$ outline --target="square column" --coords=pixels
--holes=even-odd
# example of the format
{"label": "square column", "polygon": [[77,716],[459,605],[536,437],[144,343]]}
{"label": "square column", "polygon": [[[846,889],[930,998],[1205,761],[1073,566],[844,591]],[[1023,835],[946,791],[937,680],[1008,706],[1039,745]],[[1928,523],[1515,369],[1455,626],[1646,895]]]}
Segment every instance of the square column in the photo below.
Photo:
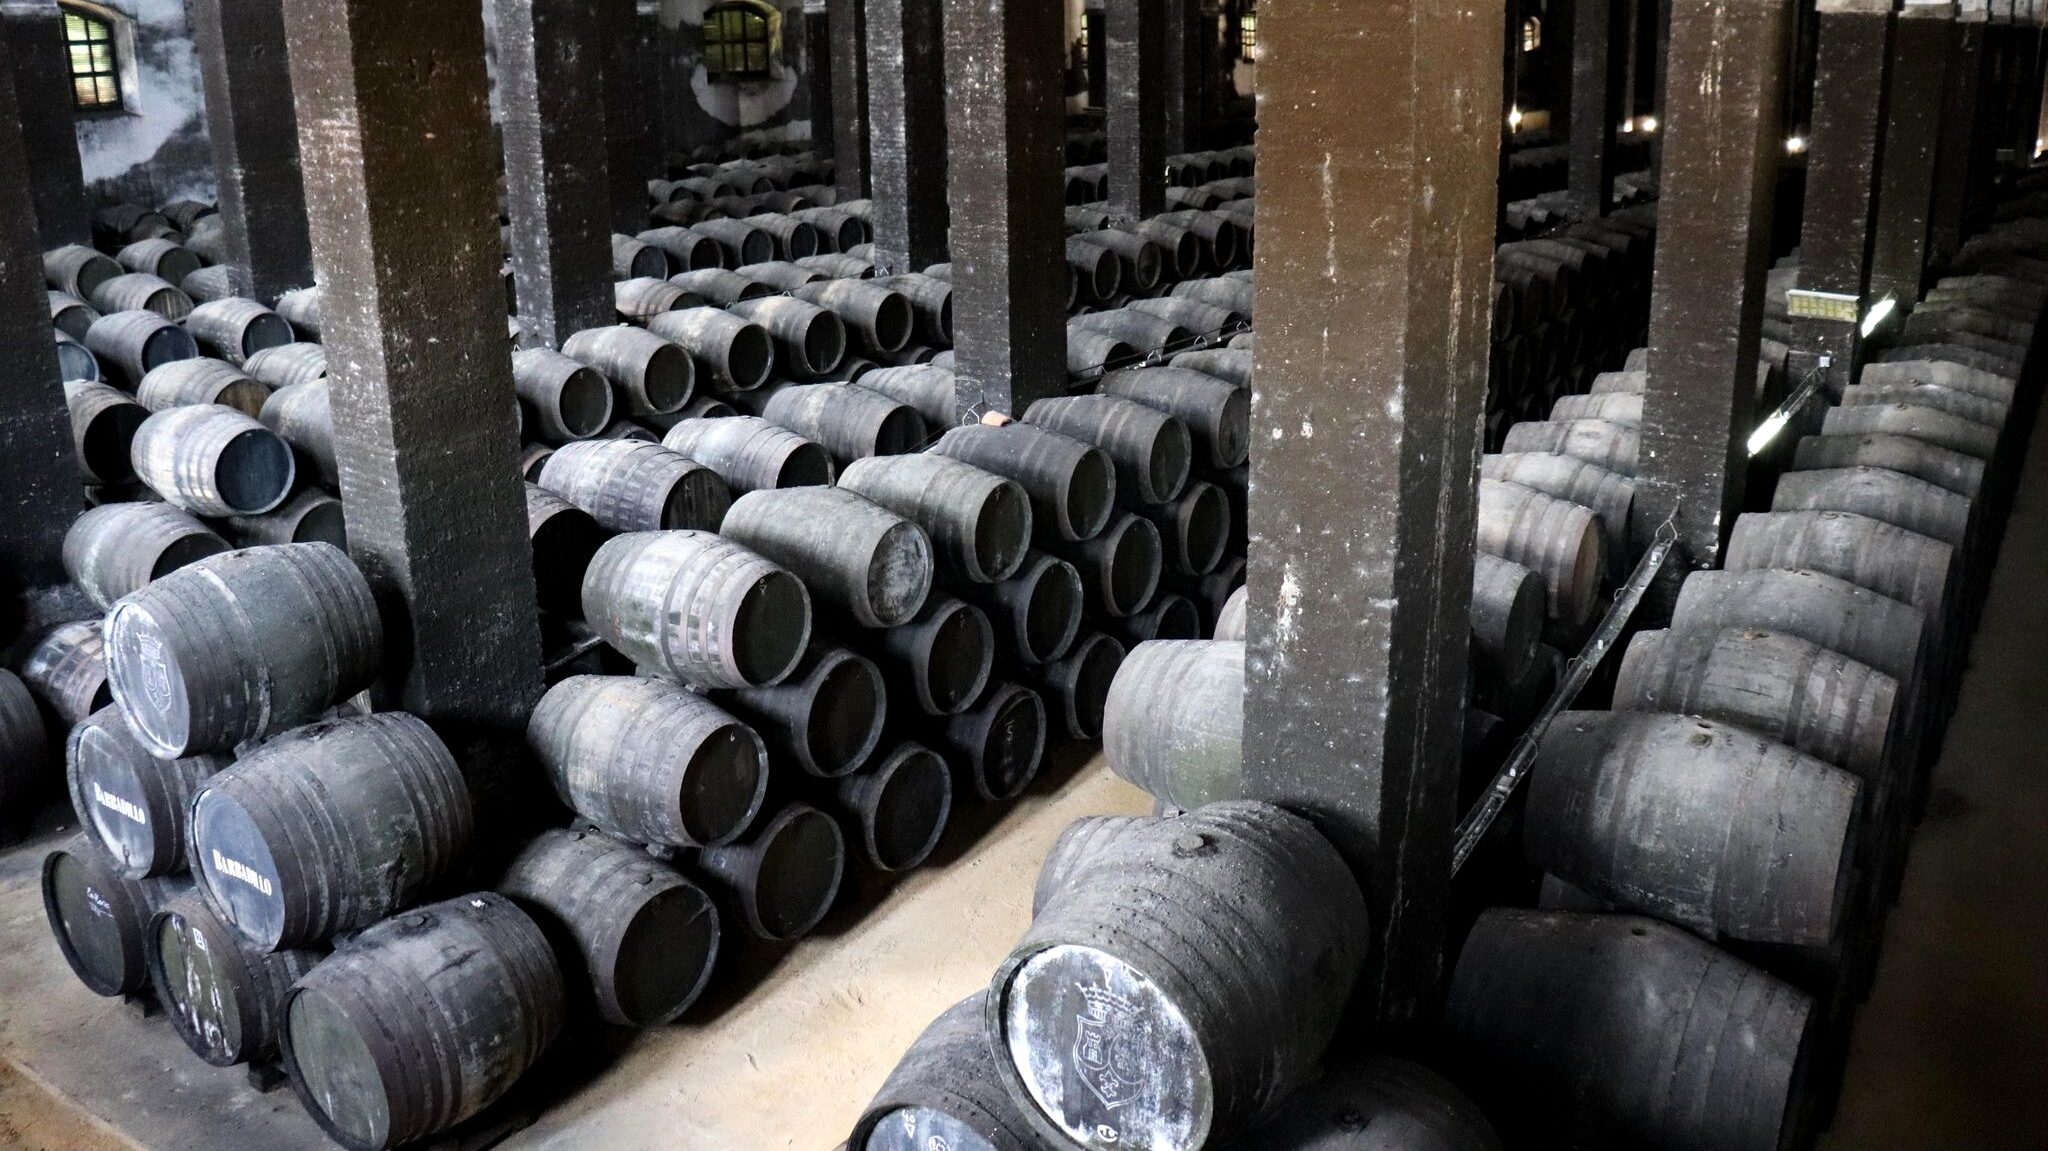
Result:
{"label": "square column", "polygon": [[1569,124],[1569,196],[1574,208],[1586,219],[1603,217],[1611,210],[1614,180],[1617,173],[1617,137],[1624,102],[1627,49],[1617,51],[1617,31],[1626,29],[1626,22],[1617,18],[1618,0],[1577,0],[1572,40],[1572,118]]}
{"label": "square column", "polygon": [[506,337],[481,18],[466,5],[422,5],[406,0],[284,0],[315,265],[325,286],[322,339],[328,349],[340,490],[349,516],[349,548],[377,592],[385,617],[388,683],[401,706],[434,721],[443,734],[517,739],[541,691],[540,638],[517,450],[516,409]]}
{"label": "square column", "polygon": [[831,28],[830,65],[836,186],[842,198],[864,198],[870,195],[870,138],[868,116],[867,42],[865,0],[827,0],[827,17]]}
{"label": "square column", "polygon": [[605,49],[601,90],[604,107],[607,174],[610,187],[610,230],[630,236],[646,229],[650,222],[647,182],[667,174],[655,143],[660,107],[650,94],[655,84],[648,33],[639,14],[639,0],[601,0],[599,19]]}
{"label": "square column", "polygon": [[1921,298],[1928,253],[1931,208],[1950,63],[1955,44],[1955,5],[1945,3],[1907,5],[1896,18],[1892,42],[1887,111],[1884,121],[1869,288],[1872,299],[1896,296],[1902,309],[1914,306]]}
{"label": "square column", "polygon": [[1183,0],[1106,0],[1108,95],[1108,212],[1112,218],[1125,223],[1145,220],[1165,210],[1165,121],[1167,105],[1165,75],[1165,26],[1169,4],[1180,4]]}
{"label": "square column", "polygon": [[868,51],[872,65],[868,93],[871,134],[870,157],[877,272],[883,276],[915,271],[947,259],[948,206],[946,102],[943,33],[943,0],[867,0]]}
{"label": "square column", "polygon": [[1982,157],[1989,144],[1990,129],[1981,122],[1986,64],[1986,37],[1989,15],[1987,0],[1960,0],[1944,95],[1929,226],[1928,261],[1944,265],[1959,249],[1975,197],[1972,185],[1987,174],[1988,168]]}
{"label": "square column", "polygon": [[286,291],[313,284],[313,268],[281,0],[189,0],[188,9],[204,82],[207,124],[212,147],[226,255],[238,291],[270,304]]}
{"label": "square column", "polygon": [[0,24],[13,60],[10,71],[18,105],[31,111],[20,123],[20,137],[41,248],[49,249],[73,243],[91,245],[92,239],[73,112],[74,104],[61,12],[55,0],[0,0]]}
{"label": "square column", "polygon": [[1352,864],[1368,899],[1374,947],[1353,1006],[1378,1023],[1398,1025],[1430,1012],[1441,973],[1467,669],[1478,462],[1488,352],[1500,135],[1502,3],[1383,2],[1366,21],[1348,0],[1274,0],[1260,11],[1260,232],[1256,260],[1261,302],[1253,418],[1244,753],[1247,793],[1311,817]]}
{"label": "square column", "polygon": [[831,158],[836,156],[830,23],[823,0],[807,0],[803,10],[804,60],[812,149],[821,157]]}

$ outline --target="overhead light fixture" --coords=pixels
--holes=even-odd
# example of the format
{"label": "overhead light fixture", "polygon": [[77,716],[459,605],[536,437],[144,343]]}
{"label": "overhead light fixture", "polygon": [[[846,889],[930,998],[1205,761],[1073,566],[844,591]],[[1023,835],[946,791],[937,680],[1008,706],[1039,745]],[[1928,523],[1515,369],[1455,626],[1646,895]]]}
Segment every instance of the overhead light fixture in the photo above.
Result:
{"label": "overhead light fixture", "polygon": [[1523,119],[1523,114],[1517,105],[1510,109],[1508,116],[1508,124],[1511,129],[1518,129]]}
{"label": "overhead light fixture", "polygon": [[1756,428],[1747,441],[1747,451],[1750,458],[1760,454],[1790,421],[1790,413],[1779,412],[1772,415]]}
{"label": "overhead light fixture", "polygon": [[1637,129],[1644,133],[1653,133],[1657,131],[1659,122],[1655,116],[1644,116],[1637,121]]}
{"label": "overhead light fixture", "polygon": [[1787,138],[1785,145],[1785,149],[1788,154],[1803,154],[1807,149],[1808,144],[1805,136],[1795,135]]}
{"label": "overhead light fixture", "polygon": [[1898,300],[1892,296],[1888,296],[1872,306],[1861,325],[1861,335],[1865,338],[1869,338],[1896,309]]}
{"label": "overhead light fixture", "polygon": [[1619,131],[1624,134],[1629,134],[1634,132],[1636,128],[1636,121],[1632,118],[1623,120],[1619,127]]}

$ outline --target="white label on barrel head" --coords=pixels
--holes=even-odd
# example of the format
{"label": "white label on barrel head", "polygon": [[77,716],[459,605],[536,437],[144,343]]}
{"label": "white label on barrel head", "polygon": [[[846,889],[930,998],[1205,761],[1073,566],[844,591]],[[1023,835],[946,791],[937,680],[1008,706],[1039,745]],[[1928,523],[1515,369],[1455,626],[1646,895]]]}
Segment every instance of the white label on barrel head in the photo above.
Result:
{"label": "white label on barrel head", "polygon": [[84,889],[87,905],[93,913],[103,918],[112,918],[113,914],[110,903],[97,889],[87,885]]}
{"label": "white label on barrel head", "polygon": [[148,822],[144,809],[128,799],[106,791],[95,781],[91,783],[94,800],[97,804],[138,824],[147,826]]}
{"label": "white label on barrel head", "polygon": [[152,632],[144,630],[137,637],[137,657],[141,666],[144,692],[151,702],[160,712],[170,708],[172,691],[168,666],[161,639]]}
{"label": "white label on barrel head", "polygon": [[266,897],[273,896],[273,885],[270,879],[248,865],[223,855],[217,848],[212,853],[212,860],[216,873],[233,878],[250,885]]}

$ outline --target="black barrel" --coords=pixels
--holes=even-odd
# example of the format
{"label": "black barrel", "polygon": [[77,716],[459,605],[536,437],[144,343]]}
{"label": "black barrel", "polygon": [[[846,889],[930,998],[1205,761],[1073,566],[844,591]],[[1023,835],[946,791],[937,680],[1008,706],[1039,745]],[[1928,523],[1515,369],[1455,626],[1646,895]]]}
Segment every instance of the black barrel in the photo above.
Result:
{"label": "black barrel", "polygon": [[252,948],[194,894],[169,902],[153,915],[145,935],[148,976],[175,1030],[190,1050],[208,1064],[219,1066],[267,1062],[278,1056],[285,1000],[294,983],[312,969],[322,957],[318,951],[290,949],[267,953]]}
{"label": "black barrel", "polygon": [[989,583],[1011,578],[1022,562],[1032,536],[1032,508],[1028,497],[1019,484],[965,462],[934,452],[858,459],[844,467],[837,485],[910,520],[926,532],[941,570],[972,582]]}
{"label": "black barrel", "polygon": [[1176,593],[1164,593],[1156,596],[1148,607],[1134,615],[1110,622],[1115,635],[1126,647],[1154,640],[1201,639],[1204,628],[1201,610],[1186,596]]}
{"label": "black barrel", "polygon": [[614,277],[619,280],[654,277],[666,274],[670,264],[665,252],[632,237],[614,233],[611,238]]}
{"label": "black barrel", "polygon": [[933,428],[948,428],[958,423],[954,373],[949,369],[925,363],[878,368],[862,373],[853,382],[862,389],[874,392],[912,408]]}
{"label": "black barrel", "polygon": [[24,683],[11,671],[0,667],[0,817],[13,821],[18,811],[25,810],[46,791],[50,771],[49,736],[35,700]]}
{"label": "black barrel", "polygon": [[1228,469],[1245,462],[1249,456],[1251,389],[1189,368],[1165,366],[1118,370],[1106,373],[1098,383],[1102,394],[1131,400],[1180,419],[1187,426],[1196,456],[1211,468]]}
{"label": "black barrel", "polygon": [[351,939],[299,981],[286,1000],[283,1043],[287,1069],[300,1100],[326,1133],[352,1151],[384,1151],[451,1127],[506,1095],[561,1030],[566,1015],[564,980],[543,931],[510,900],[492,893],[476,893],[397,915]]}
{"label": "black barrel", "polygon": [[71,421],[76,462],[85,480],[108,484],[127,483],[135,478],[130,452],[134,435],[150,412],[121,390],[93,381],[71,379],[64,384],[67,407]]}
{"label": "black barrel", "polygon": [[[1192,369],[1245,388],[1251,387],[1252,357],[1250,351],[1228,348],[1215,348],[1183,352],[1175,355],[1170,362],[1172,367]],[[1176,292],[1193,285],[1183,284],[1176,287]]]}
{"label": "black barrel", "polygon": [[80,300],[88,300],[102,283],[124,273],[122,267],[113,259],[86,245],[70,244],[43,253],[43,266],[46,279],[50,287],[68,294]]}
{"label": "black barrel", "polygon": [[732,499],[719,473],[661,445],[628,439],[597,439],[568,443],[559,447],[543,464],[538,484],[588,512],[604,528],[622,532],[686,529],[711,531],[719,528]]}
{"label": "black barrel", "polygon": [[860,1117],[845,1145],[847,1151],[1037,1151],[1044,1146],[1000,1081],[982,1018],[982,996],[978,993],[946,1010],[912,1044]]}
{"label": "black barrel", "polygon": [[1025,412],[1024,421],[1094,444],[1108,454],[1116,468],[1116,501],[1129,507],[1165,503],[1179,495],[1188,477],[1193,450],[1188,428],[1182,420],[1134,401],[1113,396],[1085,395],[1038,400]]}
{"label": "black barrel", "polygon": [[949,282],[921,273],[906,273],[896,276],[876,279],[874,283],[898,291],[909,300],[917,315],[918,337],[927,344],[938,347],[950,347],[953,343],[953,321],[952,286]]}
{"label": "black barrel", "polygon": [[1289,1099],[1277,1112],[1220,1151],[1500,1151],[1502,1143],[1480,1108],[1447,1080],[1419,1064],[1391,1056],[1370,1056],[1330,1068],[1321,1078]]}
{"label": "black barrel", "polygon": [[1766,629],[1792,635],[1874,667],[1904,684],[1917,683],[1923,656],[1924,615],[1919,610],[1836,577],[1813,571],[1758,570],[1741,572],[1693,571],[1682,585],[1670,624],[1674,631],[1715,631],[1730,627]]}
{"label": "black barrel", "polygon": [[743,922],[756,937],[771,941],[789,941],[811,932],[829,911],[838,893],[847,858],[843,834],[834,818],[802,803],[793,803],[776,812],[743,841],[698,852],[694,865],[731,899]]}
{"label": "black barrel", "polygon": [[656,668],[698,687],[754,687],[779,682],[795,668],[811,635],[811,597],[798,577],[736,542],[705,532],[643,532],[614,537],[599,548],[585,575],[581,598],[585,620],[614,648],[640,666]]}
{"label": "black barrel", "polygon": [[110,681],[114,697],[137,737],[156,754],[168,758],[229,748],[312,720],[335,702],[365,689],[382,670],[382,626],[367,582],[346,554],[324,542],[252,548],[209,557],[164,576],[122,600],[108,617],[106,629]]}
{"label": "black barrel", "polygon": [[1099,536],[1078,542],[1047,541],[1052,550],[1079,570],[1091,610],[1120,619],[1142,610],[1156,593],[1164,567],[1164,553],[1159,531],[1150,520],[1127,511],[1117,516]]}
{"label": "black barrel", "polygon": [[128,502],[103,505],[83,512],[66,533],[63,551],[65,571],[92,602],[104,609],[130,593],[190,563],[229,550],[229,544],[194,517],[168,504],[152,502]]}
{"label": "black barrel", "polygon": [[946,720],[940,738],[957,763],[963,766],[976,794],[988,801],[1004,801],[1015,798],[1035,779],[1043,760],[1047,739],[1047,712],[1041,695],[1026,687],[1008,682],[995,684],[979,703]]}
{"label": "black barrel", "polygon": [[747,721],[776,755],[793,761],[810,776],[833,778],[860,769],[878,745],[887,711],[887,692],[882,675],[873,662],[840,646],[814,647],[791,676],[775,686],[737,690],[722,699],[734,714]]}
{"label": "black barrel", "polygon": [[609,534],[580,508],[529,482],[523,484],[538,600],[542,608],[574,616],[580,611],[580,590],[588,565]]}
{"label": "black barrel", "polygon": [[44,857],[41,873],[42,898],[47,922],[64,959],[83,984],[96,995],[110,997],[134,993],[147,986],[146,937],[149,920],[157,908],[170,899],[191,892],[191,883],[181,880],[132,880],[123,877],[93,844],[80,835]]}
{"label": "black barrel", "polygon": [[324,542],[345,550],[347,546],[346,519],[341,501],[316,487],[305,487],[277,508],[261,515],[230,517],[226,522],[231,536],[243,546],[295,543]]}
{"label": "black barrel", "polygon": [[296,461],[288,443],[244,412],[214,404],[198,404],[157,411],[140,425],[131,444],[131,460],[138,478],[170,503],[200,516],[258,515],[276,508],[288,496],[296,478]]}
{"label": "black barrel", "polygon": [[562,345],[563,353],[600,371],[617,387],[617,413],[629,417],[674,412],[688,402],[694,390],[694,362],[688,353],[672,342],[644,329],[623,325],[574,332]]}
{"label": "black barrel", "polygon": [[1675,1151],[1777,1151],[1790,1124],[1805,1069],[1811,1002],[1803,993],[1680,929],[1634,916],[1494,908],[1480,915],[1457,960],[1444,1010],[1455,1056],[1493,1115],[1513,1116],[1517,1125],[1576,1147],[1653,1147]]}
{"label": "black barrel", "polygon": [[993,665],[995,646],[993,627],[983,610],[938,591],[929,596],[917,615],[903,625],[874,632],[879,649],[889,654],[896,679],[924,715],[947,716],[963,710],[981,696]]}
{"label": "black barrel", "polygon": [[201,348],[239,367],[252,355],[266,348],[278,347],[294,342],[292,326],[280,315],[253,299],[230,297],[198,304],[182,323]]}
{"label": "black barrel", "polygon": [[461,863],[468,849],[473,821],[470,792],[454,757],[423,720],[405,713],[385,712],[316,722],[271,740],[205,782],[193,801],[190,832],[195,873],[217,911],[245,938],[261,949],[302,946],[344,931],[366,927],[414,902]]}
{"label": "black barrel", "polygon": [[1801,439],[1794,456],[1794,467],[1801,471],[1862,467],[1884,468],[1929,482],[1966,497],[1974,498],[1982,487],[1986,461],[1932,443],[1899,434],[1805,436]]}
{"label": "black barrel", "polygon": [[1603,899],[1694,928],[1754,942],[1823,945],[1833,940],[1845,903],[1864,790],[1855,775],[1732,725],[1679,715],[1614,712],[1568,712],[1559,716],[1543,737],[1534,766],[1524,821],[1524,851],[1530,862]]}
{"label": "black barrel", "polygon": [[722,267],[725,259],[723,250],[715,241],[688,228],[670,225],[646,230],[637,234],[637,239],[664,252],[669,258],[669,262],[679,273],[702,269],[716,269]]}
{"label": "black barrel", "polygon": [[610,1023],[649,1028],[675,1020],[692,1005],[709,983],[721,947],[719,912],[705,893],[671,867],[633,845],[594,832],[554,829],[544,831],[524,848],[501,875],[496,889],[516,902],[553,941],[565,978],[577,998],[593,1001],[599,1015]]}
{"label": "black barrel", "polygon": [[733,493],[767,489],[810,486],[829,486],[835,481],[832,456],[820,445],[788,429],[755,416],[731,416],[682,419],[669,428],[662,445],[719,473]]}
{"label": "black barrel", "polygon": [[560,444],[594,435],[610,422],[613,410],[613,391],[603,375],[569,356],[541,347],[513,352],[513,374],[515,390],[522,404],[534,414],[534,425],[549,442]]}
{"label": "black barrel", "polygon": [[821,444],[842,467],[864,457],[898,455],[917,451],[928,437],[924,422],[914,409],[871,391],[846,383],[799,384],[778,388],[759,410],[763,418]]}
{"label": "black barrel", "polygon": [[797,287],[790,293],[796,298],[817,305],[838,315],[849,331],[867,351],[878,353],[892,353],[905,347],[911,339],[915,315],[908,298],[890,288],[860,279],[836,279]]}
{"label": "black barrel", "polygon": [[1921,440],[1989,462],[1996,455],[1999,430],[1943,411],[1909,404],[1881,405],[1830,408],[1824,417],[1822,431],[1828,436],[1855,436],[1875,434],[1898,434]]}
{"label": "black barrel", "polygon": [[913,742],[906,742],[872,765],[855,774],[838,778],[832,785],[833,806],[855,827],[862,854],[870,866],[885,873],[915,869],[935,850],[944,833],[952,807],[952,776],[946,761],[931,750]]}
{"label": "black barrel", "polygon": [[1175,808],[1191,809],[1244,796],[1242,743],[1245,645],[1242,641],[1158,641],[1138,644],[1123,660],[1107,695],[1102,731],[1104,757],[1115,774]]}
{"label": "black barrel", "polygon": [[777,361],[793,376],[816,376],[832,370],[845,355],[848,343],[846,325],[836,314],[806,301],[782,296],[771,296],[758,299],[738,301],[729,307],[733,315],[762,327],[774,342]]}
{"label": "black barrel", "polygon": [[1542,579],[1523,565],[1482,552],[1476,552],[1471,607],[1471,629],[1473,649],[1499,677],[1511,681],[1522,678],[1541,644],[1546,598]]}
{"label": "black barrel", "polygon": [[1063,540],[1083,540],[1099,534],[1109,521],[1118,488],[1118,474],[1110,455],[1083,439],[1029,424],[1012,424],[999,427],[977,424],[950,429],[931,450],[935,453],[957,459],[1018,482],[1032,500],[1037,525],[1051,528]]}
{"label": "black barrel", "polygon": [[177,324],[152,311],[130,310],[104,315],[92,324],[83,343],[99,362],[117,380],[132,388],[152,369],[174,361],[195,358],[199,352],[192,336]]}
{"label": "black barrel", "polygon": [[1094,740],[1101,736],[1108,693],[1125,654],[1124,646],[1108,635],[1098,632],[1089,632],[1081,635],[1066,656],[1033,669],[1037,681],[1049,695],[1060,726],[1071,739]]}
{"label": "black barrel", "polygon": [[107,679],[102,620],[93,619],[61,623],[48,629],[30,645],[19,666],[22,681],[52,717],[65,726],[82,722],[87,716],[113,702]]}
{"label": "black barrel", "polygon": [[[735,270],[713,267],[683,272],[669,278],[671,284],[699,296],[710,303],[723,307],[743,300],[758,299],[773,294],[770,286]],[[764,342],[763,351],[772,356],[772,348]]]}
{"label": "black barrel", "polygon": [[73,727],[66,746],[67,782],[73,805],[87,834],[92,835],[127,878],[138,879],[172,874],[187,868],[189,806],[204,782],[233,762],[229,756],[208,754],[173,760],[158,759],[135,738],[115,708],[104,707]]}
{"label": "black barrel", "polygon": [[1007,661],[1027,665],[1043,664],[1062,657],[1073,643],[1081,623],[1086,596],[1079,571],[1070,563],[1048,554],[1032,550],[1012,579],[985,585],[966,583],[956,585],[954,590],[984,610],[993,625],[997,652]]}
{"label": "black barrel", "polygon": [[1636,427],[1612,421],[1595,419],[1525,421],[1510,428],[1503,440],[1503,452],[1557,453],[1577,458],[1624,476],[1633,477],[1636,469],[1640,433]]}
{"label": "black barrel", "polygon": [[1184,577],[1199,577],[1214,569],[1221,561],[1230,543],[1233,530],[1231,504],[1222,488],[1204,481],[1191,481],[1174,501],[1141,510],[1140,514],[1153,524],[1159,535],[1164,553],[1164,569]]}
{"label": "black barrel", "polygon": [[1633,480],[1571,456],[1554,453],[1517,453],[1482,456],[1482,478],[1516,484],[1558,499],[1582,505],[1595,514],[1607,556],[1609,577],[1617,582],[1625,577],[1630,554],[1629,523],[1634,495]]}
{"label": "black barrel", "polygon": [[855,621],[865,627],[893,627],[909,621],[923,605],[932,583],[933,561],[930,540],[916,524],[853,493],[835,488],[798,488],[746,493],[732,504],[720,534],[795,572],[815,596],[850,611]]}
{"label": "black barrel", "polygon": [[1040,1136],[1054,1145],[1102,1146],[1127,1142],[1159,1151],[1195,1151],[1221,1140],[1309,1081],[1339,1022],[1369,941],[1365,902],[1343,859],[1306,820],[1264,803],[1232,802],[1132,826],[1073,863],[994,977],[983,1007],[1000,1074]]}
{"label": "black barrel", "polygon": [[54,345],[60,377],[67,381],[80,380],[98,383],[103,377],[99,362],[96,356],[82,344],[60,331],[55,333]]}
{"label": "black barrel", "polygon": [[216,404],[232,408],[253,418],[261,411],[270,394],[270,389],[220,360],[202,357],[162,365],[148,372],[136,388],[136,400],[154,413],[179,406]]}

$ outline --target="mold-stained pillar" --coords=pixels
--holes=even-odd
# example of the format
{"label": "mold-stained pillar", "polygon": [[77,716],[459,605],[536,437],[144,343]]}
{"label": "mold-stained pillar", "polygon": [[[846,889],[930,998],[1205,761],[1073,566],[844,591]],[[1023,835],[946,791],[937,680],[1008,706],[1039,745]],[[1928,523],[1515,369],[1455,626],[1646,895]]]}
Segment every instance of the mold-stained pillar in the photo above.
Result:
{"label": "mold-stained pillar", "polygon": [[992,412],[1020,415],[1035,400],[1065,393],[1065,302],[1067,291],[1063,189],[1064,132],[1062,96],[1064,18],[1060,6],[1035,0],[984,0],[949,7],[944,25],[956,360],[956,401],[965,419]]}
{"label": "mold-stained pillar", "polygon": [[1572,119],[1569,125],[1569,196],[1575,210],[1584,218],[1604,217],[1612,207],[1613,182],[1617,173],[1617,134],[1622,116],[1627,50],[1616,42],[1618,33],[1626,29],[1626,20],[1617,19],[1618,0],[1577,0],[1572,40]]}
{"label": "mold-stained pillar", "polygon": [[341,494],[349,516],[349,548],[377,591],[386,619],[387,681],[400,703],[459,740],[517,737],[541,692],[540,641],[517,453],[515,402],[505,330],[482,19],[467,5],[423,5],[411,0],[284,0],[315,265],[326,285],[321,327],[329,357]]}
{"label": "mold-stained pillar", "polygon": [[1164,211],[1166,150],[1164,130],[1166,99],[1164,26],[1169,5],[1181,0],[1106,0],[1108,92],[1108,213],[1121,223],[1145,220]]}
{"label": "mold-stained pillar", "polygon": [[1206,10],[1203,0],[1163,0],[1160,130],[1165,154],[1172,157],[1198,149],[1206,112],[1208,69],[1205,35],[1214,38],[1215,12]]}
{"label": "mold-stained pillar", "polygon": [[830,23],[824,0],[807,0],[803,9],[804,61],[812,150],[821,157],[834,158],[836,153]]}
{"label": "mold-stained pillar", "polygon": [[948,223],[948,164],[943,32],[944,0],[866,0],[869,60],[868,110],[871,130],[870,173],[873,192],[872,220],[878,273],[887,276],[915,270],[946,260]]}
{"label": "mold-stained pillar", "polygon": [[281,0],[189,0],[188,10],[204,81],[207,126],[212,148],[227,259],[237,290],[270,304],[286,291],[313,284],[312,259]]}
{"label": "mold-stained pillar", "polygon": [[865,0],[826,0],[830,30],[830,65],[836,186],[842,198],[862,198],[870,195],[870,136],[868,116],[868,91],[866,11]]}
{"label": "mold-stained pillar", "polygon": [[1633,529],[1639,546],[1647,545],[1667,518],[1674,518],[1682,562],[1667,565],[1645,608],[1654,616],[1666,611],[1686,568],[1714,567],[1742,500],[1748,437],[1753,429],[1755,384],[1778,160],[1783,151],[1780,112],[1790,0],[1673,0],[1665,152],[1649,333],[1648,384],[1640,433]]}
{"label": "mold-stained pillar", "polygon": [[73,113],[74,103],[61,12],[55,0],[0,0],[0,22],[12,60],[10,71],[18,105],[30,113],[20,121],[20,140],[41,247],[48,249],[70,244],[91,244],[92,237]]}
{"label": "mold-stained pillar", "polygon": [[498,0],[497,73],[503,124],[505,191],[511,226],[511,257],[519,316],[526,345],[555,347],[575,332],[616,322],[611,254],[612,196],[608,165],[602,60],[605,29],[598,0]]}
{"label": "mold-stained pillar", "polygon": [[1931,208],[1949,67],[1955,41],[1955,7],[1953,3],[1906,3],[1896,18],[1892,43],[1887,113],[1884,119],[1869,291],[1872,299],[1896,297],[1902,310],[1916,304],[1921,296],[1927,259]]}
{"label": "mold-stained pillar", "polygon": [[1948,66],[1929,220],[1928,261],[1943,264],[1959,250],[1974,197],[1973,183],[1988,175],[1986,129],[1981,120],[1989,7],[1987,0],[1962,0],[1957,6],[1953,43]]}
{"label": "mold-stained pillar", "polygon": [[601,0],[599,15],[603,52],[601,89],[604,108],[606,158],[612,231],[631,236],[647,228],[650,220],[648,181],[666,175],[655,141],[658,103],[649,96],[654,83],[648,30],[639,13],[639,0]]}
{"label": "mold-stained pillar", "polygon": [[1273,0],[1260,10],[1260,233],[1256,261],[1262,301],[1253,419],[1245,764],[1247,792],[1312,817],[1355,868],[1371,907],[1372,957],[1353,1004],[1380,1023],[1399,1025],[1429,1011],[1441,972],[1467,668],[1479,442],[1488,355],[1501,92],[1502,0],[1382,2],[1369,22],[1346,0]]}

